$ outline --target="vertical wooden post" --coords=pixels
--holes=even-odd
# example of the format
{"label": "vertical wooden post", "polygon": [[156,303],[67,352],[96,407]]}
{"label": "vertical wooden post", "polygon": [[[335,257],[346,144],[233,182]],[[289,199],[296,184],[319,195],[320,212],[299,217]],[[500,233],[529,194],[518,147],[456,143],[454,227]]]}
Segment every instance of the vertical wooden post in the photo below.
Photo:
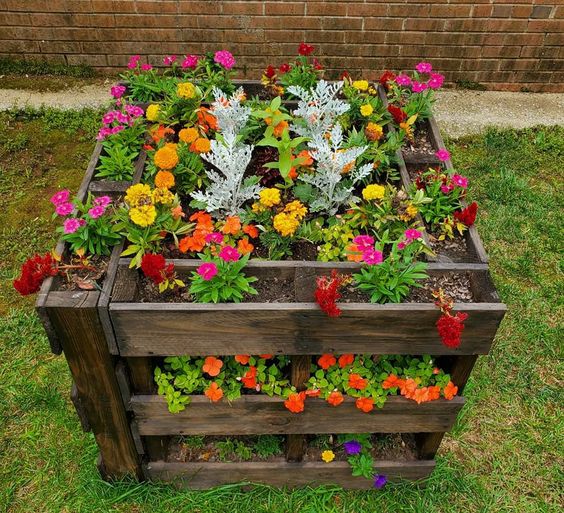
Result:
{"label": "vertical wooden post", "polygon": [[[291,376],[290,380],[292,385],[299,391],[306,389],[306,384],[310,376],[311,362],[311,356],[306,355],[291,356]],[[286,441],[286,459],[289,461],[302,461],[305,451],[305,435],[301,434],[288,434]]]}
{"label": "vertical wooden post", "polygon": [[78,292],[72,296],[74,303],[69,304],[67,292],[60,295],[56,292],[51,293],[46,305],[50,319],[59,336],[80,400],[84,404],[88,422],[99,446],[101,461],[100,467],[107,478],[119,478],[129,475],[142,476],[139,457],[136,452],[127,417],[114,371],[113,363],[99,318],[97,308],[99,292]]}

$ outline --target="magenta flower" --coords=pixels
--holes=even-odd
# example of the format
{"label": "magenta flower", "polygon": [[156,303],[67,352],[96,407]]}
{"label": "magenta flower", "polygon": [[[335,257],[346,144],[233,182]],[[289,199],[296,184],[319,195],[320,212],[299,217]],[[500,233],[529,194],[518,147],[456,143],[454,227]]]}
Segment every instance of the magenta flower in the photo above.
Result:
{"label": "magenta flower", "polygon": [[436,73],[432,73],[430,78],[428,82],[428,86],[432,89],[436,89],[441,88],[444,82],[444,76],[440,74]]}
{"label": "magenta flower", "polygon": [[217,244],[221,244],[223,242],[224,238],[222,233],[218,232],[214,232],[207,234],[205,238],[206,243],[208,243],[212,242]]}
{"label": "magenta flower", "polygon": [[407,246],[406,242],[402,241],[400,242],[398,242],[397,246],[399,250],[403,250]]}
{"label": "magenta flower", "polygon": [[404,234],[405,237],[408,242],[410,242],[414,240],[419,239],[422,237],[422,233],[418,230],[414,229],[407,229]]}
{"label": "magenta flower", "polygon": [[190,68],[188,69],[193,69],[197,66],[199,59],[198,55],[194,55],[190,54],[192,55],[186,55],[181,65],[182,68],[185,69]]}
{"label": "magenta flower", "polygon": [[374,478],[374,486],[376,489],[380,489],[384,487],[386,485],[387,481],[387,477],[384,475],[375,475]]}
{"label": "magenta flower", "polygon": [[123,123],[124,124],[128,123],[129,119],[129,117],[125,114],[119,111],[114,111],[115,117],[119,123]]}
{"label": "magenta flower", "polygon": [[219,257],[223,260],[227,262],[232,261],[234,262],[240,259],[240,255],[238,251],[235,247],[227,245],[222,248],[219,254]]}
{"label": "magenta flower", "polygon": [[235,60],[233,56],[229,51],[225,50],[220,50],[215,53],[214,57],[214,61],[222,66],[228,70],[232,68],[235,64]]}
{"label": "magenta flower", "polygon": [[112,135],[117,133],[125,129],[125,126],[121,125],[117,125],[110,129],[110,131]]}
{"label": "magenta flower", "polygon": [[69,190],[64,189],[58,192],[53,195],[50,200],[52,204],[56,206],[62,203],[64,203],[68,201],[70,194]]}
{"label": "magenta flower", "polygon": [[355,455],[360,453],[362,449],[362,447],[361,443],[356,440],[351,440],[349,441],[348,441],[343,444],[345,451],[347,455]]}
{"label": "magenta flower", "polygon": [[67,234],[71,234],[75,232],[82,226],[79,219],[73,218],[68,218],[64,221],[63,225],[64,233]]}
{"label": "magenta flower", "polygon": [[398,85],[403,86],[409,86],[411,83],[411,79],[408,75],[404,74],[399,74],[401,75],[396,76],[395,81]]}
{"label": "magenta flower", "polygon": [[468,188],[468,178],[465,177],[457,174],[452,176],[452,180],[455,185],[464,189]]}
{"label": "magenta flower", "polygon": [[357,247],[360,251],[365,251],[371,249],[374,244],[374,238],[368,235],[359,235],[359,236],[354,237],[353,242]]}
{"label": "magenta flower", "polygon": [[111,202],[111,198],[108,196],[102,196],[95,198],[93,201],[93,205],[96,206],[107,207]]}
{"label": "magenta flower", "polygon": [[107,136],[112,134],[112,129],[110,128],[104,127],[100,129],[96,138],[99,141],[104,140]]}
{"label": "magenta flower", "polygon": [[126,87],[122,85],[114,85],[116,86],[112,86],[110,91],[112,96],[117,99],[121,97],[125,93],[126,89]]}
{"label": "magenta flower", "polygon": [[139,59],[140,59],[140,55],[134,55],[132,56],[131,56],[127,66],[130,69],[134,69],[137,67]]}
{"label": "magenta flower", "polygon": [[440,188],[443,193],[446,194],[450,193],[454,188],[455,187],[451,184],[447,185],[442,184]]}
{"label": "magenta flower", "polygon": [[105,208],[103,206],[97,205],[99,206],[95,206],[88,210],[88,213],[92,219],[96,219],[102,216],[105,212]]}
{"label": "magenta flower", "polygon": [[415,93],[419,93],[427,89],[428,89],[428,87],[426,83],[422,83],[414,80],[411,85],[412,85],[412,91]]}
{"label": "magenta flower", "polygon": [[369,250],[364,251],[362,255],[364,262],[369,265],[375,265],[383,263],[383,253],[377,250],[371,249],[367,249]]}
{"label": "magenta flower", "polygon": [[110,111],[103,116],[102,121],[105,125],[109,125],[110,124],[114,121],[115,117],[115,115],[113,111]]}
{"label": "magenta flower", "polygon": [[450,154],[448,150],[443,148],[443,149],[438,150],[435,154],[438,159],[444,162],[450,159]]}
{"label": "magenta flower", "polygon": [[149,64],[144,64],[141,66],[141,70],[144,71],[148,71],[152,69],[152,66]]}
{"label": "magenta flower", "polygon": [[138,106],[126,104],[124,107],[125,111],[132,117],[136,118],[141,116],[145,113],[144,112],[142,108]]}
{"label": "magenta flower", "polygon": [[74,207],[72,203],[68,202],[64,202],[56,205],[56,211],[57,215],[62,216],[66,216],[70,214],[73,210]]}
{"label": "magenta flower", "polygon": [[207,262],[202,264],[198,267],[197,272],[206,282],[210,280],[217,275],[218,271],[217,265],[212,262]]}
{"label": "magenta flower", "polygon": [[421,62],[416,65],[415,69],[420,73],[430,73],[432,70],[432,66],[430,63],[426,62]]}
{"label": "magenta flower", "polygon": [[163,64],[169,66],[173,64],[177,59],[177,56],[175,55],[167,55],[169,56],[165,56],[163,60]]}

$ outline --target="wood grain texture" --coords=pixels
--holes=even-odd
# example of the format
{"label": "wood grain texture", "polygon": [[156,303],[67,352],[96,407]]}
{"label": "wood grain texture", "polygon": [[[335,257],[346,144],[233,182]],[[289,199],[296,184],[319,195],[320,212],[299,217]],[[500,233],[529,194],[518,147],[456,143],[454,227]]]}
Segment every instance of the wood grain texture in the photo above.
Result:
{"label": "wood grain texture", "polygon": [[[308,485],[335,484],[347,489],[373,489],[373,481],[364,478],[351,476],[351,469],[348,462],[333,462],[329,464],[322,462],[277,462],[207,463],[172,463],[161,461],[151,461],[144,468],[147,479],[157,482],[165,481],[180,488],[205,489],[224,484],[237,483],[260,483],[280,487],[294,488]],[[435,461],[375,461],[374,473],[386,475],[391,482],[423,480],[429,476],[435,467]]]}
{"label": "wood grain texture", "polygon": [[[297,391],[302,391],[306,389],[306,384],[309,379],[312,361],[310,355],[295,355],[290,357],[290,384],[295,387]],[[306,447],[306,437],[302,434],[289,434],[286,438],[286,457],[287,461],[302,461]],[[300,282],[300,280],[296,280],[296,284]]]}
{"label": "wood grain texture", "polygon": [[73,382],[71,387],[70,398],[74,406],[82,428],[83,432],[90,432],[91,429],[84,406],[79,396],[77,388],[75,383]]}
{"label": "wood grain texture", "polygon": [[156,395],[134,395],[131,400],[131,407],[140,435],[180,435],[199,434],[216,435],[350,433],[378,432],[382,433],[403,432],[424,432],[445,431],[451,428],[464,402],[464,398],[458,396],[451,401],[442,399],[419,405],[413,401],[397,396],[390,396],[382,409],[375,408],[371,413],[364,413],[356,408],[354,399],[349,397],[338,407],[332,407],[323,399],[307,398],[304,412],[295,415],[285,408],[281,399],[261,395],[245,396],[230,403],[226,401],[211,403],[205,396],[192,396],[191,404],[182,412],[173,415],[168,411],[165,399]]}

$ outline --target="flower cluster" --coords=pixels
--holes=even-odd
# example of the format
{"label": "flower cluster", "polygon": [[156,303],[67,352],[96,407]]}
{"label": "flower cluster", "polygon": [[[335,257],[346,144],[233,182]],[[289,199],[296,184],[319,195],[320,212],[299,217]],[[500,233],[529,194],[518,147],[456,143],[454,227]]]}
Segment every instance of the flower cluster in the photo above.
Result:
{"label": "flower cluster", "polygon": [[343,275],[338,274],[336,270],[332,270],[330,277],[324,276],[318,277],[316,281],[317,286],[314,295],[316,301],[324,312],[330,317],[337,317],[341,315],[341,311],[336,304],[340,297],[339,288],[349,280]]}
{"label": "flower cluster", "polygon": [[166,263],[165,258],[161,255],[149,253],[146,253],[141,260],[141,269],[145,276],[151,280],[154,284],[159,286],[159,291],[163,292],[168,289],[173,290],[178,287],[185,287],[184,282],[177,278],[174,267],[174,263]]}
{"label": "flower cluster", "polygon": [[[102,141],[108,137],[116,134],[135,124],[135,122],[145,113],[141,107],[134,105],[125,104],[121,106],[121,110],[114,109],[107,112],[103,115],[102,120],[103,125],[100,129],[97,136],[97,140]],[[112,95],[123,95],[124,90],[122,90],[123,86],[114,86],[112,89]]]}
{"label": "flower cluster", "polygon": [[58,271],[57,262],[53,257],[51,253],[47,253],[42,256],[37,254],[27,260],[22,266],[20,276],[12,282],[14,287],[21,295],[29,295],[38,292],[43,282],[47,277],[57,275]]}
{"label": "flower cluster", "polygon": [[436,324],[439,335],[444,345],[450,348],[456,348],[460,346],[462,333],[464,329],[464,321],[468,318],[468,314],[461,312],[457,312],[454,316],[452,312],[454,305],[452,299],[448,297],[441,288],[433,293],[434,298],[436,299],[435,304],[439,307],[441,314]]}

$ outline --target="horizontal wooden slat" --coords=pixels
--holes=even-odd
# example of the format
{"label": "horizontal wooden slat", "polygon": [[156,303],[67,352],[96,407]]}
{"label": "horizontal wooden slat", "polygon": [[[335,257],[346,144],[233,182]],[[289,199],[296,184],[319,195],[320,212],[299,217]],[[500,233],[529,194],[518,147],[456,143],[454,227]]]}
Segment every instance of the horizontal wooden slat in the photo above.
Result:
{"label": "horizontal wooden slat", "polygon": [[460,410],[464,404],[464,398],[457,397],[450,401],[443,399],[420,404],[399,396],[388,397],[383,409],[375,408],[372,412],[364,413],[356,408],[354,399],[349,397],[338,407],[333,407],[320,398],[310,398],[306,400],[305,410],[299,414],[294,414],[285,409],[282,399],[265,396],[244,396],[231,402],[223,401],[212,404],[206,396],[192,396],[192,401],[183,412],[172,414],[168,411],[165,399],[156,395],[138,395],[132,397],[130,405],[140,435],[219,435],[352,433],[377,432],[382,433],[403,432],[408,433],[446,431],[452,427]]}
{"label": "horizontal wooden slat", "polygon": [[[170,482],[179,488],[206,489],[224,484],[239,483],[260,483],[274,486],[294,488],[309,485],[334,484],[349,489],[373,489],[373,481],[365,478],[351,476],[351,466],[346,462],[332,462],[328,464],[323,462],[283,462],[201,463],[172,463],[161,461],[154,461],[148,463],[143,469],[148,480]],[[435,468],[435,462],[431,460],[416,460],[412,461],[376,461],[374,469],[375,474],[384,474],[392,482],[404,480],[421,480],[427,478]]]}

